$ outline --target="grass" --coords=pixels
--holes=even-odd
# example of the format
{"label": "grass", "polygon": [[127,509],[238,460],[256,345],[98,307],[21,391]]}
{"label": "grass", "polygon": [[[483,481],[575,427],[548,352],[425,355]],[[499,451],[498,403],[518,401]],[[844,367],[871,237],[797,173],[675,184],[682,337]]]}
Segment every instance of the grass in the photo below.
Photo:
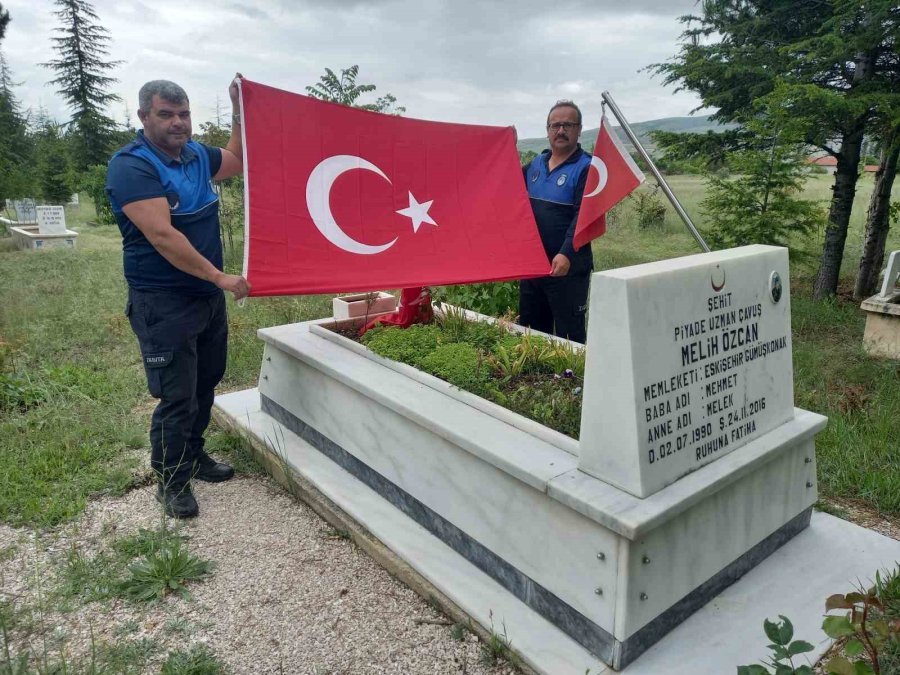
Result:
{"label": "grass", "polygon": [[[121,274],[120,236],[115,226],[87,226],[93,207],[85,199],[67,212],[67,223],[79,231],[78,249],[38,252],[14,251],[0,238],[0,278],[7,291],[0,307],[0,402],[5,401],[3,383],[10,384],[10,401],[0,406],[0,521],[13,525],[52,526],[79,515],[92,494],[120,493],[136,483],[135,466],[145,464],[149,417],[155,403],[148,395],[136,341],[123,314],[127,288]],[[808,299],[823,235],[822,231],[798,243],[792,264],[795,389],[796,404],[830,416],[830,426],[818,437],[820,485],[824,495],[853,497],[887,513],[900,514],[900,477],[889,444],[900,435],[895,411],[900,409],[897,363],[869,359],[860,347],[864,319],[857,305],[841,295],[834,301],[816,304]],[[227,371],[220,392],[256,385],[263,349],[256,329],[329,315],[330,295],[296,298],[255,298],[238,308],[229,300],[230,339]],[[627,202],[607,234],[593,244],[596,268],[605,269],[699,252],[699,248],[670,207],[662,227],[646,230],[637,227],[633,206]],[[842,289],[850,287],[860,253],[865,211],[873,180],[868,173],[861,178],[844,257]],[[208,448],[227,457],[243,472],[260,471],[245,443],[237,437],[212,428]],[[701,228],[708,225],[698,207],[705,189],[697,176],[672,176],[669,183]],[[810,177],[807,195],[826,202],[832,177],[819,175]],[[239,268],[240,248],[225,252],[231,272]],[[894,230],[889,236],[888,249],[900,248],[900,238]]]}

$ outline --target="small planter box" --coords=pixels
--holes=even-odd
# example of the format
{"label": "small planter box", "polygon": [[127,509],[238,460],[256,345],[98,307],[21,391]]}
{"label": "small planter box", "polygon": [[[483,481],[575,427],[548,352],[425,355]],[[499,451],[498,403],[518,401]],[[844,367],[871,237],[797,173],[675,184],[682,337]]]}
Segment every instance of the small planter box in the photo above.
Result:
{"label": "small planter box", "polygon": [[340,296],[333,299],[333,317],[338,320],[354,318],[370,317],[395,311],[397,304],[396,296],[383,292],[373,292],[344,296]]}

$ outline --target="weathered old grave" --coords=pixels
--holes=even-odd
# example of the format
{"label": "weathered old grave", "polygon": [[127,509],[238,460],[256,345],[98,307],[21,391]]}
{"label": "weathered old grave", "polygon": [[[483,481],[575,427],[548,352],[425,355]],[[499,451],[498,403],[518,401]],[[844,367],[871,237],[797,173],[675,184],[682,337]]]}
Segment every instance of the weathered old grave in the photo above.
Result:
{"label": "weathered old grave", "polygon": [[16,227],[10,227],[10,231],[18,249],[24,249],[75,248],[78,233],[66,227],[64,207],[60,206],[34,206],[36,225],[20,225]]}
{"label": "weathered old grave", "polygon": [[866,351],[871,355],[885,358],[900,359],[900,287],[897,282],[900,278],[900,251],[893,251],[889,257],[880,292],[862,302],[861,309],[866,312],[866,323],[863,341]]}
{"label": "weathered old grave", "polygon": [[[259,330],[266,347],[258,388],[217,398],[217,417],[281,457],[305,482],[365,528],[477,622],[500,633],[500,621],[525,661],[539,673],[574,673],[628,667],[626,672],[725,672],[766,652],[761,617],[751,619],[747,603],[722,602],[735,582],[808,527],[817,493],[814,438],[827,419],[793,406],[788,255],[784,248],[752,246],[598,273],[593,276],[580,442],[403,364],[387,360],[335,332],[335,318]],[[878,568],[885,550],[900,554],[900,545],[868,545],[866,556],[853,552],[854,570],[814,568],[826,538],[835,562],[842,555],[829,528],[842,528],[836,519],[820,515],[810,536],[790,554],[813,575],[798,594],[793,584],[774,613],[788,613],[800,628],[820,621],[821,607],[836,573],[849,580]],[[685,623],[707,620],[709,611],[739,606],[739,614],[713,623],[715,634],[684,635]],[[795,569],[779,561],[779,571]]]}

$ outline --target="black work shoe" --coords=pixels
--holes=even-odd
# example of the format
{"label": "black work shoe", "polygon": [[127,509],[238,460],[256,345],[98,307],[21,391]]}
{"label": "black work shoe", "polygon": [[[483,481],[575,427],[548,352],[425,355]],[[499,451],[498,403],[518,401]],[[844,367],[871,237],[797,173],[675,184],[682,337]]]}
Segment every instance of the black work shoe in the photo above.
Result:
{"label": "black work shoe", "polygon": [[234,476],[234,471],[233,467],[227,464],[215,461],[203,451],[194,462],[193,478],[208,482],[220,482],[228,480]]}
{"label": "black work shoe", "polygon": [[187,518],[196,517],[199,512],[198,504],[192,493],[190,484],[178,487],[165,487],[159,484],[156,496],[157,501],[163,505],[166,515],[176,518]]}

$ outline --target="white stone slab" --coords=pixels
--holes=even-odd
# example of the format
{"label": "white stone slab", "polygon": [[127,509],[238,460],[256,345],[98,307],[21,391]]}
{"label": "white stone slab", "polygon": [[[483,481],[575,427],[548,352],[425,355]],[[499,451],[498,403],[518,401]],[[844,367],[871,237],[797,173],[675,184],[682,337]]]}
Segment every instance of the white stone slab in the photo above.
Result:
{"label": "white stone slab", "polygon": [[35,206],[38,230],[41,235],[64,235],[67,231],[65,217],[65,211],[63,206]]}
{"label": "white stone slab", "polygon": [[590,303],[592,316],[587,345],[584,410],[582,419],[579,469],[643,498],[790,420],[794,413],[787,249],[767,246],[748,246],[593,274]]}
{"label": "white stone slab", "polygon": [[884,273],[884,277],[879,295],[882,299],[894,294],[895,287],[900,279],[900,250],[891,252]]}
{"label": "white stone slab", "polygon": [[21,200],[13,200],[13,206],[18,224],[36,223],[36,216],[35,203],[33,199],[23,199]]}
{"label": "white stone slab", "polygon": [[[878,569],[892,565],[900,558],[900,543],[830,516],[814,512],[811,526],[684,622],[623,671],[627,675],[732,673],[736,666],[757,662],[768,654],[761,622],[785,613],[795,625],[796,636],[816,644],[815,659],[829,646],[820,628],[825,599],[832,593],[849,590],[857,579],[867,579]],[[215,407],[228,423],[261,439],[283,438],[281,449],[291,466],[449,598],[483,627],[498,629],[504,623],[513,647],[536,672],[557,675],[596,675],[613,672],[551,624],[506,592],[502,587],[312,447],[260,411],[258,390],[252,389],[216,397]]]}

